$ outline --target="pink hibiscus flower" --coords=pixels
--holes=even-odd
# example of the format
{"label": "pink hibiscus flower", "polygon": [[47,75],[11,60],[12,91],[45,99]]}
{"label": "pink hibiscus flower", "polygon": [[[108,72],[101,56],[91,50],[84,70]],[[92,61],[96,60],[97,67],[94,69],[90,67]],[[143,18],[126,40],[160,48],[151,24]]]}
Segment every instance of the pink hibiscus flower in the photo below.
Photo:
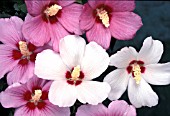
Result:
{"label": "pink hibiscus flower", "polygon": [[117,39],[120,40],[127,40],[133,38],[133,37],[137,31],[142,25],[142,22],[140,17],[136,14],[131,11],[133,11],[135,7],[135,3],[133,0],[129,1],[105,0],[97,1],[99,0],[88,0],[88,4],[87,2],[84,6],[84,8],[80,17],[80,28],[83,30],[87,31],[86,35],[89,42],[91,41],[95,41],[96,42],[106,49],[108,49],[110,45],[111,37],[112,36]]}
{"label": "pink hibiscus flower", "polygon": [[53,45],[54,50],[58,52],[59,49],[58,48],[59,40],[70,33],[73,33],[78,35],[82,34],[82,33],[79,26],[79,17],[81,13],[82,9],[82,5],[78,4],[74,4],[75,0],[47,0],[43,1],[37,0],[25,0],[25,1],[27,8],[29,14],[26,17],[25,22],[23,26],[23,33],[25,37],[28,37],[31,42],[39,46],[41,46],[48,42],[51,38],[51,42]]}
{"label": "pink hibiscus flower", "polygon": [[4,43],[0,45],[0,78],[1,78],[7,73],[8,73],[7,77],[7,81],[9,85],[13,83],[18,82],[24,83],[33,76],[34,66],[35,58],[38,52],[42,51],[42,47],[37,47],[33,44],[29,42],[26,38],[24,38],[21,32],[21,29],[23,22],[20,18],[14,16],[14,17],[2,19],[0,19],[0,41]]}
{"label": "pink hibiscus flower", "polygon": [[69,116],[70,113],[69,108],[63,108],[56,106],[49,102],[48,97],[48,93],[51,82],[40,79],[35,76],[34,77],[27,82],[28,83],[22,84],[16,83],[8,87],[5,91],[1,92],[1,103],[3,107],[8,108],[16,108],[14,115],[15,116],[54,116],[58,115],[61,116]]}
{"label": "pink hibiscus flower", "polygon": [[79,107],[77,112],[76,115],[77,116],[136,116],[136,110],[132,105],[128,105],[125,101],[121,100],[117,101],[119,100],[115,101],[112,101],[109,105],[107,109],[103,104],[93,105],[83,105]]}

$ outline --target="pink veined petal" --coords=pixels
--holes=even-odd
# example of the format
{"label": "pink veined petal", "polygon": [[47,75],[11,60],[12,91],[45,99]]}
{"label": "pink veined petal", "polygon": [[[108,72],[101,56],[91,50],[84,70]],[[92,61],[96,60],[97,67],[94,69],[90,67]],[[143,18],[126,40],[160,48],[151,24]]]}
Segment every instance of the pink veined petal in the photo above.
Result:
{"label": "pink veined petal", "polygon": [[61,107],[54,105],[47,100],[45,100],[46,105],[44,109],[40,110],[39,111],[41,115],[42,116],[48,116],[46,115],[51,116],[69,116],[70,115],[70,111],[69,107]]}
{"label": "pink veined petal", "polygon": [[73,33],[77,35],[81,35],[82,33],[81,29],[80,31],[79,19],[82,12],[82,8],[83,6],[79,4],[72,4],[66,7],[62,8],[61,13],[62,11],[61,15],[62,16],[57,18],[64,28],[70,32],[71,33]]}
{"label": "pink veined petal", "polygon": [[103,104],[93,105],[87,104],[89,105],[81,105],[78,109],[76,115],[77,116],[107,116],[107,109]]}
{"label": "pink veined petal", "polygon": [[14,16],[10,18],[4,18],[6,19],[1,18],[0,21],[0,41],[4,43],[5,44],[7,44],[14,48],[16,48],[16,44],[21,40],[23,39],[23,36],[21,32],[21,28],[23,23],[22,19],[19,18],[15,16]]}
{"label": "pink veined petal", "polygon": [[88,0],[88,4],[94,9],[99,5],[105,4],[106,0]]}
{"label": "pink veined petal", "polygon": [[132,12],[114,12],[113,11],[112,16],[110,23],[110,27],[109,28],[112,36],[117,39],[120,40],[125,40],[132,39],[136,33],[143,24],[142,25],[141,17],[136,14]]}
{"label": "pink veined petal", "polygon": [[128,88],[128,95],[130,102],[137,108],[141,108],[139,107],[146,106],[151,107],[157,105],[158,103],[158,98],[157,94],[153,91],[150,85],[149,85],[142,77],[139,85],[137,84],[136,83],[136,82],[132,76],[129,81]]}
{"label": "pink veined petal", "polygon": [[93,16],[93,10],[89,5],[87,2],[86,4],[84,4],[82,13],[80,17],[80,28],[83,30],[88,30],[92,28],[95,23],[95,18]]}
{"label": "pink veined petal", "polygon": [[127,71],[124,69],[117,69],[111,72],[107,75],[106,76],[104,79],[104,82],[107,82],[111,87],[111,92],[109,94],[108,98],[111,100],[116,100],[120,98],[127,88],[128,83],[130,75],[128,75]]}
{"label": "pink veined petal", "polygon": [[35,0],[25,0],[25,1],[27,8],[29,14],[33,16],[37,16],[41,14],[43,12],[43,8],[50,3],[50,0],[42,0],[44,1],[37,0],[39,1]]}
{"label": "pink veined petal", "polygon": [[18,60],[14,60],[12,57],[12,52],[13,48],[12,48],[8,45],[0,45],[0,78],[1,78],[7,73],[13,70],[14,67],[18,64]]}
{"label": "pink veined petal", "polygon": [[108,116],[136,116],[136,110],[133,106],[129,105],[123,100],[118,100],[120,101],[117,100],[115,101],[113,101],[109,104],[108,109]]}
{"label": "pink veined petal", "polygon": [[108,49],[110,45],[111,38],[111,34],[109,29],[104,27],[103,25],[99,23],[95,23],[91,29],[87,31],[86,35],[87,37],[88,42],[94,41],[100,45],[105,49]]}
{"label": "pink veined petal", "polygon": [[112,55],[111,54],[110,61],[110,65],[113,66],[120,68],[128,68],[126,67],[130,65],[128,64],[132,61],[137,59],[137,54],[136,50],[132,47],[127,48],[129,47],[125,47],[123,48],[119,51],[116,53]]}
{"label": "pink veined petal", "polygon": [[59,52],[59,43],[61,39],[68,35],[70,35],[64,27],[59,23],[54,23],[56,24],[50,24],[48,25],[51,31],[50,30],[51,41],[54,51]]}
{"label": "pink veined petal", "polygon": [[28,109],[25,104],[24,106],[22,106],[16,109],[14,115],[15,116],[40,116],[41,115],[42,116],[39,110],[37,109],[39,108],[36,108],[33,110]]}
{"label": "pink veined petal", "polygon": [[161,58],[161,57],[163,53],[163,48],[164,50],[162,42],[158,40],[153,40],[152,37],[148,37],[144,40],[143,45],[140,51],[139,50],[138,59],[144,61],[145,65],[149,64],[153,64],[158,63]]}
{"label": "pink veined petal", "polygon": [[[76,2],[76,0],[59,0],[57,1],[59,3],[59,5],[61,5],[62,7],[68,6],[68,5],[71,5],[72,3]],[[53,1],[53,0],[52,0]],[[55,0],[54,1],[55,1]]]}
{"label": "pink veined petal", "polygon": [[91,43],[87,44],[85,50],[83,59],[80,66],[81,66],[81,69],[84,74],[85,78],[83,79],[88,80],[90,80],[96,78],[102,74],[107,68],[109,64],[109,62],[110,60],[108,55],[106,51],[100,46],[96,43],[94,42],[89,42]]}
{"label": "pink veined petal", "polygon": [[49,50],[45,50],[37,55],[35,63],[35,69],[34,73],[40,78],[51,80],[66,80],[65,75],[68,70],[66,66],[63,62],[61,58],[58,54],[53,51],[48,49]]}
{"label": "pink veined petal", "polygon": [[67,107],[72,106],[75,102],[77,98],[77,94],[76,87],[73,85],[68,84],[66,81],[67,80],[63,80],[59,81],[54,81],[51,86],[49,92],[49,100],[52,104],[57,105],[60,107]]}
{"label": "pink veined petal", "polygon": [[144,75],[143,78],[149,83],[155,85],[166,85],[170,83],[170,63],[165,63],[163,64],[152,64],[145,66],[146,69],[144,73],[142,74]]}
{"label": "pink veined petal", "polygon": [[60,41],[59,47],[60,49],[60,55],[64,63],[68,66],[71,71],[72,69],[72,68],[78,65],[80,65],[84,55],[84,52],[86,44],[85,40],[79,36],[73,35],[69,35],[65,37]]}
{"label": "pink veined petal", "polygon": [[5,91],[1,92],[1,103],[3,107],[8,108],[16,108],[26,104],[27,102],[28,101],[24,100],[24,96],[23,95],[26,90],[27,92],[27,90],[26,86],[22,86],[20,85],[14,86],[12,85],[8,87]]}
{"label": "pink veined petal", "polygon": [[105,82],[89,81],[83,81],[80,85],[76,86],[77,92],[78,100],[83,103],[89,103],[87,104],[97,105],[98,103],[102,103],[102,101],[103,101],[107,98],[109,93],[111,89],[110,85],[109,84]]}
{"label": "pink veined petal", "polygon": [[25,20],[24,24],[23,25],[22,31],[25,38],[26,37],[29,41],[30,39],[30,42],[37,46],[42,46],[46,43],[49,42],[50,38],[48,24],[42,20],[42,19],[41,15],[35,16],[37,17],[33,17],[31,18],[30,14],[29,16],[27,15],[29,18],[25,18],[30,20]]}
{"label": "pink veined petal", "polygon": [[18,63],[10,73],[9,71],[9,74],[7,76],[7,81],[9,85],[10,85],[17,82],[24,83],[26,83],[29,79],[33,77],[34,73],[34,63],[30,62],[28,62],[28,64],[23,66],[19,64]]}
{"label": "pink veined petal", "polygon": [[133,0],[126,0],[122,1],[114,0],[106,0],[105,5],[107,5],[111,7],[114,13],[115,12],[122,12],[133,11],[135,8],[135,1]]}

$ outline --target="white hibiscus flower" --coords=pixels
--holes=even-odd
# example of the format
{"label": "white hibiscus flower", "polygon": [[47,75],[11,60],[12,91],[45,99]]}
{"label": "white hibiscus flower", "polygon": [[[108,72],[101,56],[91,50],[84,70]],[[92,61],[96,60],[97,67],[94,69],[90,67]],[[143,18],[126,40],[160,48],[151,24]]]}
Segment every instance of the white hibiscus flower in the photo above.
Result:
{"label": "white hibiscus flower", "polygon": [[130,100],[131,103],[137,108],[144,106],[152,107],[158,104],[158,98],[157,94],[153,91],[151,87],[148,83],[155,85],[166,85],[170,83],[170,63],[158,63],[162,55],[163,51],[163,45],[160,41],[156,40],[153,40],[152,37],[147,37],[144,41],[143,45],[139,53],[132,47],[125,47],[123,48],[115,54],[110,57],[110,65],[119,68],[111,72],[105,77],[104,81],[109,83],[111,86],[111,91],[108,98],[111,100],[115,100],[120,98],[121,96],[125,91],[128,85],[128,96]]}
{"label": "white hibiscus flower", "polygon": [[35,74],[39,77],[44,79],[53,80],[54,80],[49,90],[49,99],[52,103],[61,107],[72,106],[78,98],[78,100],[83,103],[88,103],[94,105],[98,105],[96,104],[100,103],[107,98],[111,88],[109,84],[105,82],[101,82],[91,81],[93,79],[101,75],[107,68],[109,64],[110,60],[108,55],[104,49],[96,43],[94,42],[90,42],[90,43],[86,45],[85,40],[82,38],[78,36],[72,35],[71,35],[64,37],[65,38],[60,41],[59,47],[60,51],[60,55],[56,53],[51,50],[45,50],[37,55],[36,61],[35,64]]}

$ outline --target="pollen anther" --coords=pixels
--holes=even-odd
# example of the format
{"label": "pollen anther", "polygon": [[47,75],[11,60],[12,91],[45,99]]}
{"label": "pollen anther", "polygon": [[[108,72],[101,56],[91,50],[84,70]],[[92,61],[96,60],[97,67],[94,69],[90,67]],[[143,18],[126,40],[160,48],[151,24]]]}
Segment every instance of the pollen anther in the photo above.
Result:
{"label": "pollen anther", "polygon": [[29,101],[32,102],[33,102],[36,106],[38,102],[39,102],[42,95],[42,91],[40,90],[35,90],[34,94],[31,96],[33,98]]}
{"label": "pollen anther", "polygon": [[75,67],[74,68],[71,74],[72,78],[72,80],[77,80],[80,75],[80,70],[81,72],[80,68],[80,65],[78,65]]}
{"label": "pollen anther", "polygon": [[21,52],[21,53],[23,56],[27,56],[31,55],[31,53],[28,49],[27,47],[27,43],[24,41],[19,41],[19,48]]}
{"label": "pollen anther", "polygon": [[48,16],[55,16],[58,12],[61,8],[62,10],[62,7],[56,4],[53,5],[49,7],[47,7],[47,9],[43,12]]}
{"label": "pollen anther", "polygon": [[132,71],[133,71],[135,82],[136,80],[136,84],[139,84],[141,80],[141,70],[139,65],[133,65]]}

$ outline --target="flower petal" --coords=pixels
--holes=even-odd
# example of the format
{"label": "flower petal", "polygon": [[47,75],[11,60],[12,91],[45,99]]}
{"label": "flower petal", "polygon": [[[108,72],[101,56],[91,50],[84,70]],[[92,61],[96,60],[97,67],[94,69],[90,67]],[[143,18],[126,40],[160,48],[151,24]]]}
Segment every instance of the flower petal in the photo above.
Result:
{"label": "flower petal", "polygon": [[136,116],[136,110],[132,105],[128,105],[124,100],[118,100],[120,101],[117,100],[115,101],[113,101],[109,104],[108,109],[109,116]]}
{"label": "flower petal", "polygon": [[94,41],[100,45],[105,49],[108,49],[110,45],[111,38],[111,34],[109,29],[104,27],[103,25],[99,23],[95,23],[92,28],[88,31],[87,30],[87,34],[86,32],[87,39],[89,42]]}
{"label": "flower petal", "polygon": [[12,52],[13,48],[12,48],[8,45],[0,45],[0,60],[1,58],[0,63],[0,78],[1,78],[7,73],[13,70],[14,67],[18,64],[18,60],[14,60],[12,57]]}
{"label": "flower petal", "polygon": [[73,33],[77,35],[81,35],[82,33],[82,31],[80,29],[79,22],[79,18],[82,12],[82,5],[78,4],[72,4],[68,6],[63,8],[62,8],[61,12],[62,10],[61,16],[57,18],[64,28],[66,29],[71,33]]}
{"label": "flower petal", "polygon": [[143,77],[147,82],[152,84],[155,85],[165,85],[170,84],[170,63],[166,63],[164,64],[152,64],[145,66],[146,69]]}
{"label": "flower petal", "polygon": [[77,116],[107,116],[107,109],[103,104],[93,105],[88,104],[86,105],[81,105],[78,109],[76,115]]}
{"label": "flower petal", "polygon": [[4,43],[9,45],[14,48],[17,48],[16,45],[21,39],[22,41],[22,37],[23,37],[21,32],[21,28],[23,23],[22,19],[19,18],[15,16],[13,16],[9,19],[10,18],[4,18],[6,19],[2,18],[0,20],[0,41]]}
{"label": "flower petal", "polygon": [[38,54],[37,55],[35,63],[35,69],[34,73],[40,78],[51,80],[65,80],[65,73],[67,72],[67,68],[65,64],[63,62],[61,58],[58,54],[53,51],[49,49],[48,50],[44,50],[44,51]]}
{"label": "flower petal", "polygon": [[39,112],[38,108],[36,108],[33,110],[28,109],[25,105],[21,107],[20,107],[15,110],[14,116],[41,116],[39,115],[44,116]]}
{"label": "flower petal", "polygon": [[131,61],[136,60],[137,54],[136,50],[132,47],[127,48],[129,47],[125,47],[123,48],[119,51],[111,56],[110,59],[110,65],[113,66],[120,68],[126,68],[129,64]]}
{"label": "flower petal", "polygon": [[163,46],[162,42],[161,42],[158,40],[153,40],[152,37],[148,37],[144,40],[143,45],[140,51],[139,50],[138,59],[139,59],[144,61],[145,65],[147,64],[151,64],[158,63],[161,58],[161,57],[163,53]]}
{"label": "flower petal", "polygon": [[65,37],[60,41],[59,47],[60,49],[60,55],[63,61],[70,69],[71,71],[72,69],[72,68],[78,65],[80,65],[81,62],[83,57],[86,44],[85,40],[79,36],[73,35],[69,35]]}
{"label": "flower petal", "polygon": [[26,86],[16,85],[18,86],[12,85],[8,87],[5,91],[1,92],[1,103],[3,107],[8,108],[14,108],[19,107],[26,104],[28,102],[22,98],[24,97],[23,95],[26,90],[27,92],[27,90]]}
{"label": "flower petal", "polygon": [[150,85],[142,78],[139,85],[137,84],[136,83],[134,79],[133,78],[132,76],[129,81],[128,90],[128,94],[130,102],[137,108],[139,108],[143,106],[147,106],[150,107],[154,106],[158,104],[158,98],[157,94],[153,91]]}
{"label": "flower petal", "polygon": [[111,35],[115,38],[119,40],[125,40],[132,39],[136,33],[143,24],[142,25],[141,17],[136,14],[132,12],[114,12],[113,14],[112,12],[112,17],[110,23],[110,27],[109,27],[111,31]]}
{"label": "flower petal", "polygon": [[101,0],[88,0],[88,3],[94,10],[98,5],[105,4],[105,1]]}
{"label": "flower petal", "polygon": [[87,45],[86,46],[85,51],[83,59],[81,63],[81,69],[85,75],[85,80],[90,80],[95,78],[101,75],[107,68],[110,60],[108,55],[106,51],[100,46],[96,43],[95,42],[91,42]]}
{"label": "flower petal", "polygon": [[83,103],[89,103],[87,104],[97,105],[97,104],[102,102],[103,101],[107,98],[109,93],[111,89],[110,85],[109,84],[105,82],[89,81],[83,81],[80,85],[76,86],[78,98],[79,101]]}
{"label": "flower petal", "polygon": [[33,77],[34,73],[34,63],[30,62],[28,64],[23,66],[19,64],[15,66],[13,70],[7,75],[7,81],[9,85],[10,85],[17,82],[26,83],[29,79]]}
{"label": "flower petal", "polygon": [[87,2],[85,5],[84,3],[84,7],[82,12],[83,12],[80,17],[80,28],[83,30],[88,30],[93,26],[95,22],[95,18],[93,16],[93,10]]}
{"label": "flower petal", "polygon": [[32,17],[28,14],[27,13],[27,17],[30,17],[25,19],[29,19],[30,20],[25,20],[24,24],[23,25],[22,31],[24,35],[24,37],[26,37],[29,41],[30,39],[30,42],[37,46],[42,46],[46,43],[49,42],[50,39],[48,26],[46,22],[43,21],[41,15],[35,16],[37,17],[34,17],[30,18]]}
{"label": "flower petal", "polygon": [[70,1],[66,0],[59,0],[57,1],[59,4],[60,5],[63,7],[64,5],[64,7],[69,5],[75,2],[75,0],[68,0]]}
{"label": "flower petal", "polygon": [[116,100],[120,98],[125,91],[127,87],[129,79],[129,76],[126,70],[124,69],[117,69],[111,72],[107,75],[106,76],[104,79],[104,82],[108,82],[106,83],[110,84],[111,88],[111,92],[109,93],[109,97],[107,97],[111,100]]}
{"label": "flower petal", "polygon": [[64,80],[65,81],[61,80],[63,81],[54,81],[51,86],[49,92],[49,100],[52,104],[57,105],[60,107],[67,107],[72,106],[75,102],[77,98],[77,92],[75,86],[71,85],[70,85]]}

